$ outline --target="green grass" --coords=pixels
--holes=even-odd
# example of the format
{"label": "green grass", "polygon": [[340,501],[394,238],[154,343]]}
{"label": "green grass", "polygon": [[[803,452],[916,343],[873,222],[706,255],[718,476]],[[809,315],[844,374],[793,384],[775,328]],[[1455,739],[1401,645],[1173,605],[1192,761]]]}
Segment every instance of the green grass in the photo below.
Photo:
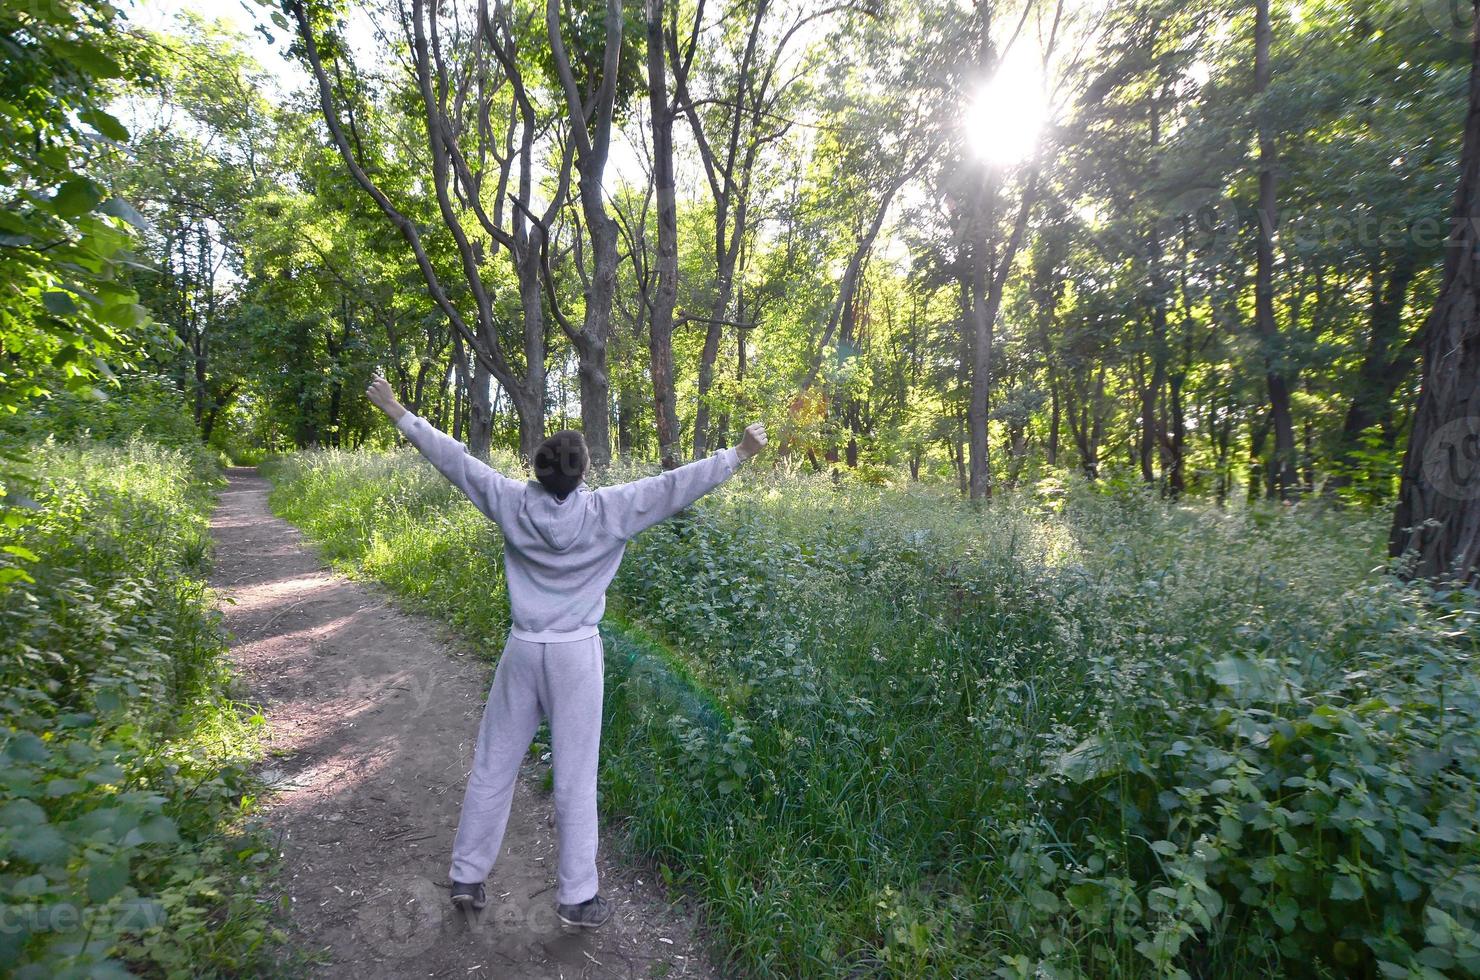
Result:
{"label": "green grass", "polygon": [[[1348,511],[1171,505],[1129,489],[1044,486],[973,508],[936,489],[866,487],[792,474],[749,473],[679,519],[636,540],[612,590],[601,802],[637,847],[702,903],[727,965],[751,976],[1061,976],[1438,975],[1480,973],[1479,700],[1474,669],[1480,605],[1473,592],[1434,596],[1388,577],[1381,554],[1387,515]],[[385,455],[309,454],[280,463],[273,503],[346,563],[457,623],[493,654],[507,625],[497,532],[409,451]]]}
{"label": "green grass", "polygon": [[259,753],[260,717],[229,699],[224,635],[204,580],[210,555],[207,521],[219,473],[209,454],[131,439],[121,446],[36,444],[31,449],[34,506],[10,508],[0,529],[0,868],[0,973],[20,977],[122,976],[122,969],[153,977],[260,973],[276,957],[271,902],[260,894],[271,859],[270,841],[250,824],[252,785],[246,770]]}

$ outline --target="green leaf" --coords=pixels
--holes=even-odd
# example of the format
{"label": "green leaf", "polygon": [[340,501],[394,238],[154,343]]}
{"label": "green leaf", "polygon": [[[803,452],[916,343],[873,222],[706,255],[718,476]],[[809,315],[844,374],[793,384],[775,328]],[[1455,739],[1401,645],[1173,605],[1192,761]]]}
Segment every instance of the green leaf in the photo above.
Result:
{"label": "green leaf", "polygon": [[11,801],[0,807],[0,824],[10,828],[34,827],[45,824],[47,820],[45,811],[33,801],[24,799],[19,799]]}
{"label": "green leaf", "polygon": [[[37,736],[29,732],[21,732],[16,735],[5,748],[5,753],[9,758],[23,762],[43,762],[50,758],[51,752],[44,742]],[[0,808],[0,813],[5,812]]]}
{"label": "green leaf", "polygon": [[63,183],[51,201],[54,212],[64,218],[77,217],[90,211],[97,206],[102,199],[102,192],[96,183],[86,178],[76,178]]}
{"label": "green leaf", "polygon": [[48,885],[46,877],[40,874],[36,874],[20,879],[11,889],[11,896],[26,898],[33,898],[46,892]]}
{"label": "green leaf", "polygon": [[1099,884],[1092,882],[1084,882],[1067,887],[1064,891],[1064,896],[1073,908],[1082,910],[1091,908],[1102,903],[1104,896],[1104,888]]}
{"label": "green leaf", "polygon": [[1451,970],[1455,964],[1454,956],[1442,948],[1430,946],[1420,951],[1415,958],[1419,963],[1436,970]]}
{"label": "green leaf", "polygon": [[54,827],[47,825],[31,828],[11,846],[12,853],[24,860],[35,865],[42,865],[62,862],[66,857],[69,849],[67,843]]}
{"label": "green leaf", "polygon": [[35,562],[39,560],[36,554],[23,546],[14,544],[4,546],[0,550],[20,558],[26,561]]}
{"label": "green leaf", "polygon": [[1334,879],[1330,893],[1330,898],[1339,901],[1354,901],[1360,899],[1363,894],[1363,889],[1360,881],[1352,875],[1339,875]]}
{"label": "green leaf", "polygon": [[1281,896],[1270,908],[1271,916],[1279,927],[1285,932],[1290,932],[1294,930],[1300,910],[1298,905],[1290,896]]}
{"label": "green leaf", "polygon": [[147,315],[147,310],[139,304],[129,302],[110,305],[103,310],[102,317],[109,325],[124,330],[132,329],[142,323]]}
{"label": "green leaf", "polygon": [[1469,836],[1463,829],[1445,825],[1435,825],[1422,833],[1425,838],[1458,844],[1466,842]]}
{"label": "green leaf", "polygon": [[66,316],[76,313],[78,308],[71,295],[63,291],[52,290],[43,294],[42,299],[43,304],[48,311],[59,316]]}
{"label": "green leaf", "polygon": [[106,111],[94,108],[79,113],[79,119],[105,137],[120,142],[126,141],[130,135],[128,129],[117,119]]}
{"label": "green leaf", "polygon": [[123,69],[114,59],[107,55],[94,43],[80,43],[71,46],[70,54],[73,61],[87,73],[97,79],[117,78],[123,76]]}
{"label": "green leaf", "polygon": [[56,778],[48,781],[46,785],[46,796],[51,797],[59,797],[69,795],[83,790],[87,785],[80,780],[67,778]]}
{"label": "green leaf", "polygon": [[113,763],[109,763],[87,773],[83,778],[90,783],[103,785],[121,782],[126,774],[121,767]]}
{"label": "green leaf", "polygon": [[1055,771],[1076,783],[1082,783],[1111,773],[1118,769],[1114,755],[1109,746],[1098,736],[1091,736],[1060,756],[1055,765]]}
{"label": "green leaf", "polygon": [[88,876],[87,891],[89,899],[96,903],[102,903],[111,898],[124,888],[128,880],[128,863],[126,857],[118,856],[112,860],[92,865]]}
{"label": "green leaf", "polygon": [[138,829],[143,840],[150,843],[163,844],[175,843],[179,838],[174,820],[162,815],[157,815],[144,820]]}
{"label": "green leaf", "polygon": [[138,821],[137,813],[115,806],[105,806],[85,813],[72,822],[74,830],[86,835],[107,831],[112,833],[114,837],[120,837],[134,829]]}
{"label": "green leaf", "polygon": [[122,219],[140,230],[146,230],[151,226],[149,221],[141,214],[126,200],[117,196],[109,198],[101,204],[100,210],[104,213]]}
{"label": "green leaf", "polygon": [[159,926],[165,923],[166,914],[163,904],[156,899],[139,897],[126,900],[119,903],[117,907],[117,922],[123,930],[135,934],[142,933],[147,929]]}

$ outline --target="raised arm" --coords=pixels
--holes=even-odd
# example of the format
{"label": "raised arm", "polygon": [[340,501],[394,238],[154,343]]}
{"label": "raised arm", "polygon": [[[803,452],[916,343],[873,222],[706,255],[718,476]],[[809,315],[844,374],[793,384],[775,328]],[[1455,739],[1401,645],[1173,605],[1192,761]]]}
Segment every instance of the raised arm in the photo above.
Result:
{"label": "raised arm", "polygon": [[466,446],[400,405],[384,378],[376,375],[366,392],[370,400],[386,414],[438,471],[466,495],[482,514],[501,524],[508,505],[522,489],[522,483],[505,476],[467,452]]}
{"label": "raised arm", "polygon": [[602,488],[594,492],[601,506],[602,518],[612,533],[625,540],[672,516],[728,479],[741,463],[755,455],[766,443],[764,427],[758,423],[748,427],[740,445],[658,475],[616,486]]}

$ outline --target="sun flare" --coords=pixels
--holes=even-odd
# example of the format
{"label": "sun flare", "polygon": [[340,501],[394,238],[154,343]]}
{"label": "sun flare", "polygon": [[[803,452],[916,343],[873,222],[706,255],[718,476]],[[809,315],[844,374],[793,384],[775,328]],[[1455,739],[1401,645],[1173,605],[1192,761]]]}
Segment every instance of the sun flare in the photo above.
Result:
{"label": "sun flare", "polygon": [[1007,59],[990,79],[981,84],[967,105],[963,125],[968,146],[978,159],[997,166],[1010,166],[1026,160],[1037,148],[1049,112],[1041,69],[1028,59]]}

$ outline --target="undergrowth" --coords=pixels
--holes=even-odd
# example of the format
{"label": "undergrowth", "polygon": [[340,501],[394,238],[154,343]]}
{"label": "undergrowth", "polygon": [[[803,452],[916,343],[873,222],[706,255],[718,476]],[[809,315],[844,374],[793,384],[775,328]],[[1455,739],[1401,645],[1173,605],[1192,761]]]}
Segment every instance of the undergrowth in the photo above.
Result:
{"label": "undergrowth", "polygon": [[[873,488],[797,474],[752,473],[634,542],[612,591],[601,806],[624,820],[634,843],[701,901],[730,966],[755,976],[1428,976],[1480,974],[1479,701],[1475,673],[1480,607],[1474,592],[1434,594],[1390,577],[1380,554],[1386,516],[1355,511],[1171,504],[1128,490],[1055,484],[1004,496],[977,510],[929,487]],[[279,463],[273,503],[341,560],[456,622],[493,655],[507,626],[498,532],[409,451],[377,455],[311,453]]]}
{"label": "undergrowth", "polygon": [[270,842],[249,823],[253,791],[247,768],[257,755],[261,718],[228,698],[224,635],[204,581],[210,552],[207,523],[218,464],[198,448],[168,448],[135,438],[121,445],[44,443],[31,446],[29,463],[36,482],[12,496],[0,530],[0,973],[21,978],[231,975],[262,972],[276,943],[269,900],[260,896],[263,873],[271,863]]}

